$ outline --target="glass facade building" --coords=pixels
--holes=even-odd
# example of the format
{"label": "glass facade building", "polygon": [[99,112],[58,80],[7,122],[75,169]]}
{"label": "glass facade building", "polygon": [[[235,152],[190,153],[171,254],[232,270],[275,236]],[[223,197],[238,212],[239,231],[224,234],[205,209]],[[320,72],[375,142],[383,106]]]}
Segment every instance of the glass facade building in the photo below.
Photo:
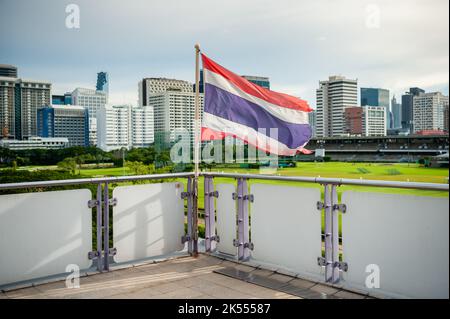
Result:
{"label": "glass facade building", "polygon": [[387,128],[391,128],[393,123],[392,122],[392,118],[390,108],[389,90],[385,89],[377,88],[360,88],[360,96],[361,106],[380,106],[385,107],[386,110]]}
{"label": "glass facade building", "polygon": [[109,77],[107,72],[99,72],[98,74],[97,72],[97,77],[96,90],[108,93],[109,91]]}

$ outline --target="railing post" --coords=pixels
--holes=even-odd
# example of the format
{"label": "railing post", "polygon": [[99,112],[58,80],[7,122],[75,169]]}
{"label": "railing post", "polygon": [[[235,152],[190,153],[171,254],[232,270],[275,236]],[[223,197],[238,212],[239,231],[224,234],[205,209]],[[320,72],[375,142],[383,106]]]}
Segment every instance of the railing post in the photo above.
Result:
{"label": "railing post", "polygon": [[214,187],[213,178],[205,176],[204,179],[204,200],[205,222],[205,248],[206,252],[210,252],[215,250],[216,246],[215,225],[214,199]]}
{"label": "railing post", "polygon": [[193,182],[191,177],[188,177],[187,184],[187,191],[188,195],[187,200],[187,222],[188,248],[188,252],[189,254],[193,254],[193,193],[192,186],[193,186],[192,182]]}
{"label": "railing post", "polygon": [[340,278],[339,255],[339,236],[338,217],[339,213],[338,204],[337,185],[333,184],[331,187],[331,204],[332,208],[331,219],[332,243],[332,283],[336,283],[339,282]]}
{"label": "railing post", "polygon": [[97,270],[101,272],[102,272],[102,230],[103,224],[102,217],[102,185],[100,182],[97,186],[97,197],[96,195],[97,203],[96,207],[97,211],[97,214],[96,219],[97,227],[96,231],[97,235]]}
{"label": "railing post", "polygon": [[192,226],[192,247],[193,245],[192,252],[192,256],[196,257],[198,254],[198,178],[196,175],[193,179],[193,192],[192,199],[193,205],[192,213],[193,211]]}
{"label": "railing post", "polygon": [[333,277],[333,273],[332,252],[333,248],[332,237],[332,203],[331,197],[330,188],[328,184],[324,184],[324,199],[325,221],[325,277],[325,281],[328,282],[332,281]]}
{"label": "railing post", "polygon": [[104,242],[103,241],[104,249],[104,269],[105,271],[109,271],[109,199],[108,182],[105,182],[104,191],[103,210],[104,214],[103,218]]}
{"label": "railing post", "polygon": [[238,250],[238,259],[242,261],[248,260],[250,256],[249,237],[249,229],[248,206],[248,199],[246,198],[248,194],[247,181],[245,178],[238,178],[237,194],[238,206],[238,244],[237,242]]}

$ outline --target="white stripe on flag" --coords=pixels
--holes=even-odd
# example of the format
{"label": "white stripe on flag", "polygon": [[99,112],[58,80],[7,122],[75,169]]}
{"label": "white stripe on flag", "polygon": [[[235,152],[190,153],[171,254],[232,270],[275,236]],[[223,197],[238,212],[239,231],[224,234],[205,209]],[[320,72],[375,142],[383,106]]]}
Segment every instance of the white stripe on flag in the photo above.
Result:
{"label": "white stripe on flag", "polygon": [[309,124],[308,117],[308,112],[301,111],[289,108],[279,106],[268,102],[245,92],[241,89],[220,75],[207,69],[203,69],[204,82],[215,86],[230,93],[240,97],[248,101],[256,104],[268,112],[272,115],[286,122],[297,124]]}
{"label": "white stripe on flag", "polygon": [[[275,154],[282,155],[291,156],[296,154],[297,150],[301,149],[306,143],[300,147],[293,149],[275,139],[272,138],[250,127],[237,123],[228,120],[205,112],[203,115],[203,120],[202,127],[208,128],[216,131],[234,135],[240,139],[248,141],[252,144],[257,146],[260,148]],[[267,129],[266,134],[270,135],[270,129]]]}

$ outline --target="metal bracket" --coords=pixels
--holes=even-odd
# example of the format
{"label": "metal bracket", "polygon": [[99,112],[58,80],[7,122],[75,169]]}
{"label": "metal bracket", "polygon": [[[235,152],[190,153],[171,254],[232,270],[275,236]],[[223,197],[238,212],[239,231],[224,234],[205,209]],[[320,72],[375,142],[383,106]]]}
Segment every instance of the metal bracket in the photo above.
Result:
{"label": "metal bracket", "polygon": [[317,260],[318,265],[321,266],[326,266],[332,263],[333,262],[327,262],[325,258],[323,257],[318,257]]}
{"label": "metal bracket", "polygon": [[93,208],[99,205],[100,205],[100,201],[96,199],[92,199],[88,201],[88,206],[89,208]]}
{"label": "metal bracket", "polygon": [[249,195],[244,195],[243,198],[245,200],[249,200],[250,202],[254,202],[254,195],[252,194],[247,194]]}
{"label": "metal bracket", "polygon": [[91,260],[97,257],[99,257],[99,255],[100,255],[98,251],[90,251],[88,254],[88,259]]}
{"label": "metal bracket", "polygon": [[254,244],[251,242],[245,243],[239,242],[239,240],[238,239],[234,239],[233,242],[233,246],[236,247],[243,246],[245,248],[249,248],[250,250],[254,250]]}
{"label": "metal bracket", "polygon": [[236,193],[232,193],[232,199],[235,200],[243,197],[241,196],[243,195],[239,195]]}
{"label": "metal bracket", "polygon": [[211,236],[210,238],[206,238],[204,239],[209,239],[218,243],[219,241],[220,243],[220,237],[217,235],[213,235],[215,236]]}
{"label": "metal bracket", "polygon": [[185,235],[181,237],[181,243],[183,244],[191,240],[191,237],[189,235]]}
{"label": "metal bracket", "polygon": [[335,262],[333,266],[336,267],[337,267],[341,270],[345,272],[349,271],[348,270],[348,263],[344,262]]}
{"label": "metal bracket", "polygon": [[109,202],[108,200],[110,206],[116,206],[118,202],[117,198],[111,198],[110,200],[109,198]]}
{"label": "metal bracket", "polygon": [[111,248],[107,251],[109,251],[109,256],[113,256],[117,254],[117,248],[113,247],[115,248]]}
{"label": "metal bracket", "polygon": [[185,199],[191,196],[191,192],[181,192],[181,199]]}
{"label": "metal bracket", "polygon": [[325,208],[325,204],[322,202],[318,201],[317,204],[317,209],[321,211],[322,210]]}
{"label": "metal bracket", "polygon": [[347,209],[345,204],[336,204],[334,205],[333,206],[333,210],[337,210],[343,213],[346,213],[346,209]]}
{"label": "metal bracket", "polygon": [[205,192],[205,197],[208,196],[210,196],[218,198],[219,197],[219,193],[218,191],[214,191],[212,192]]}

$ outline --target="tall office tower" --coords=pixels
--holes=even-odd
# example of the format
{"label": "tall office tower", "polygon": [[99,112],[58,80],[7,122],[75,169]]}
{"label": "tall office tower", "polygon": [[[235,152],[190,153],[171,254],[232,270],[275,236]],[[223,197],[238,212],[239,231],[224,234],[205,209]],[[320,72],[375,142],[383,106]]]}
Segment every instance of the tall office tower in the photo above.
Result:
{"label": "tall office tower", "polygon": [[346,108],[344,113],[345,119],[345,132],[349,135],[376,136],[386,136],[387,132],[386,119],[387,115],[386,112],[386,108],[383,106],[364,106],[360,107],[358,106],[356,107],[350,107]]}
{"label": "tall office tower", "polygon": [[89,130],[88,111],[86,108],[79,106],[68,106],[55,105],[51,106],[48,106],[38,109],[37,118],[37,126],[38,136],[43,137],[64,137],[68,139],[68,146],[89,146]]}
{"label": "tall office tower", "polygon": [[150,100],[150,94],[161,93],[168,91],[174,92],[178,92],[193,93],[193,84],[187,81],[181,80],[162,78],[145,78],[138,83],[139,93],[139,106],[144,106],[153,105],[149,102]]}
{"label": "tall office tower", "polygon": [[392,125],[391,120],[392,118],[390,114],[391,112],[390,107],[389,90],[385,89],[377,88],[361,88],[360,91],[361,95],[360,98],[361,102],[361,106],[367,106],[365,105],[374,106],[382,106],[386,108],[387,120],[387,128],[391,128]]}
{"label": "tall office tower", "polygon": [[308,122],[311,127],[312,133],[312,137],[315,137],[316,123],[316,110],[314,110],[308,113]]}
{"label": "tall office tower", "polygon": [[96,90],[104,92],[108,94],[109,92],[109,76],[107,72],[98,72],[97,75]]}
{"label": "tall office tower", "polygon": [[415,133],[424,130],[444,130],[444,110],[446,106],[448,106],[449,101],[448,96],[444,96],[441,92],[434,92],[430,93],[420,93],[413,97],[413,132]]}
{"label": "tall office tower", "polygon": [[409,89],[409,92],[405,92],[405,93],[402,97],[402,101],[401,106],[402,104],[401,119],[401,125],[404,130],[408,130],[410,132],[414,131],[413,130],[413,97],[425,92],[424,90],[416,87]]}
{"label": "tall office tower", "polygon": [[147,147],[151,145],[154,141],[154,110],[152,106],[144,106],[140,107],[133,107],[131,110],[131,124],[132,138],[131,143],[133,147]]}
{"label": "tall office tower", "polygon": [[90,145],[97,145],[97,122],[96,118],[98,109],[106,105],[108,101],[108,94],[105,92],[84,88],[77,88],[71,93],[72,99],[72,103],[75,105],[82,106],[88,109],[89,117],[89,137]]}
{"label": "tall office tower", "polygon": [[330,76],[328,80],[319,82],[319,89],[316,90],[316,137],[325,137],[340,136],[345,133],[344,113],[345,107],[357,106],[357,80],[347,79],[342,76]]}
{"label": "tall office tower", "polygon": [[130,148],[131,144],[131,105],[120,105],[116,106],[108,105],[103,105],[97,112],[97,131],[98,145],[102,150],[107,151],[124,148]]}
{"label": "tall office tower", "polygon": [[16,66],[5,64],[0,64],[0,77],[9,77],[16,78],[18,77],[17,68]]}
{"label": "tall office tower", "polygon": [[0,77],[0,121],[2,128],[2,136],[5,137],[19,140],[28,138],[36,135],[36,121],[37,109],[45,105],[50,105],[51,87],[51,83],[42,81],[35,81],[9,77]]}
{"label": "tall office tower", "polygon": [[401,128],[401,104],[397,102],[395,95],[394,95],[391,101],[391,108],[393,120],[392,124],[392,128],[396,129]]}
{"label": "tall office tower", "polygon": [[242,75],[242,77],[253,83],[258,85],[262,87],[270,90],[270,82],[268,77],[255,76],[247,75]]}

